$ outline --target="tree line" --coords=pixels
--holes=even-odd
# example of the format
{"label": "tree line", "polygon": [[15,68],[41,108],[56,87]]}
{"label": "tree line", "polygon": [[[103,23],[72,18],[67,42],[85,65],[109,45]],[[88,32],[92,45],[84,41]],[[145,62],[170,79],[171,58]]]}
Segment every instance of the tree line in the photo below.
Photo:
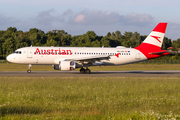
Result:
{"label": "tree line", "polygon": [[[124,46],[127,47],[135,47],[141,44],[142,42],[146,37],[146,35],[140,35],[140,33],[136,32],[126,32],[122,34],[120,31],[110,32],[108,32],[106,36],[99,36],[93,31],[89,31],[85,34],[72,36],[63,30],[53,30],[46,33],[43,31],[39,29],[35,28],[31,28],[29,31],[25,32],[18,30],[14,27],[9,27],[6,31],[1,30],[0,33],[0,59],[5,59],[6,56],[11,53],[15,50],[22,47],[33,46],[61,46],[82,47],[103,47],[101,46],[108,47]],[[180,38],[176,40],[172,41],[169,38],[165,37],[163,42],[162,49],[166,50],[169,46],[174,47],[175,51],[178,48],[180,48]],[[170,55],[168,59],[170,59]]]}

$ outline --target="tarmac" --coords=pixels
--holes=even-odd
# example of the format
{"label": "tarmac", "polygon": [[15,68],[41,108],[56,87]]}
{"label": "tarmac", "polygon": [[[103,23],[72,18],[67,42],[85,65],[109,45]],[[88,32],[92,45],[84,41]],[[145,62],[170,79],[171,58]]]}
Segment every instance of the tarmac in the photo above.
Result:
{"label": "tarmac", "polygon": [[153,70],[139,71],[133,70],[135,71],[93,71],[89,74],[82,74],[78,71],[33,71],[30,73],[25,72],[27,71],[0,71],[0,76],[4,76],[25,77],[180,77],[180,70]]}

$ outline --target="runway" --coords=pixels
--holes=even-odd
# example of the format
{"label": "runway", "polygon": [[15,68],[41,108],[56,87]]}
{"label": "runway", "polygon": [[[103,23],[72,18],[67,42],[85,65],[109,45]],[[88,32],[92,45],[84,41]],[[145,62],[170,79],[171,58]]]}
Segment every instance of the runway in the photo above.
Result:
{"label": "runway", "polygon": [[92,71],[91,74],[80,74],[80,72],[78,71],[33,71],[30,73],[25,72],[27,71],[0,71],[0,76],[10,76],[19,77],[17,76],[24,77],[179,77],[180,75],[180,70],[147,70],[145,71]]}

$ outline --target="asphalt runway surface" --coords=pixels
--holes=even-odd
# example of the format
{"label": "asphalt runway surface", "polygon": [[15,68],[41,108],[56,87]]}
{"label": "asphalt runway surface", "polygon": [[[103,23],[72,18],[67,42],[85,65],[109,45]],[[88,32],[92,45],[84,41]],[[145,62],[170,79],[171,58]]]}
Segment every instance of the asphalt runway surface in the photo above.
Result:
{"label": "asphalt runway surface", "polygon": [[78,71],[33,71],[30,73],[25,72],[27,71],[0,71],[0,76],[10,76],[19,77],[17,76],[26,77],[179,77],[180,75],[180,70],[148,70],[144,71],[93,71],[89,74],[82,74]]}

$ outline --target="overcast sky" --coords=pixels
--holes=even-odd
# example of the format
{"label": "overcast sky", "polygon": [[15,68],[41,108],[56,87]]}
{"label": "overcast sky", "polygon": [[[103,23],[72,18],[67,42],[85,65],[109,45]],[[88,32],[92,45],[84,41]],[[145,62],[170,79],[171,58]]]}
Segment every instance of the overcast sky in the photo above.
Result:
{"label": "overcast sky", "polygon": [[180,0],[87,0],[25,0],[0,0],[0,30],[5,30],[9,27],[15,27],[19,30],[25,31],[29,31],[30,28],[35,28],[40,29],[45,32],[53,30],[64,30],[72,35],[81,35],[91,30],[96,32],[95,33],[100,36],[105,36],[109,32],[114,32],[118,30],[122,32],[122,34],[126,31],[134,32],[138,32],[142,35],[148,35],[154,28],[159,22],[168,22],[168,25],[165,36],[173,40],[180,38]]}

